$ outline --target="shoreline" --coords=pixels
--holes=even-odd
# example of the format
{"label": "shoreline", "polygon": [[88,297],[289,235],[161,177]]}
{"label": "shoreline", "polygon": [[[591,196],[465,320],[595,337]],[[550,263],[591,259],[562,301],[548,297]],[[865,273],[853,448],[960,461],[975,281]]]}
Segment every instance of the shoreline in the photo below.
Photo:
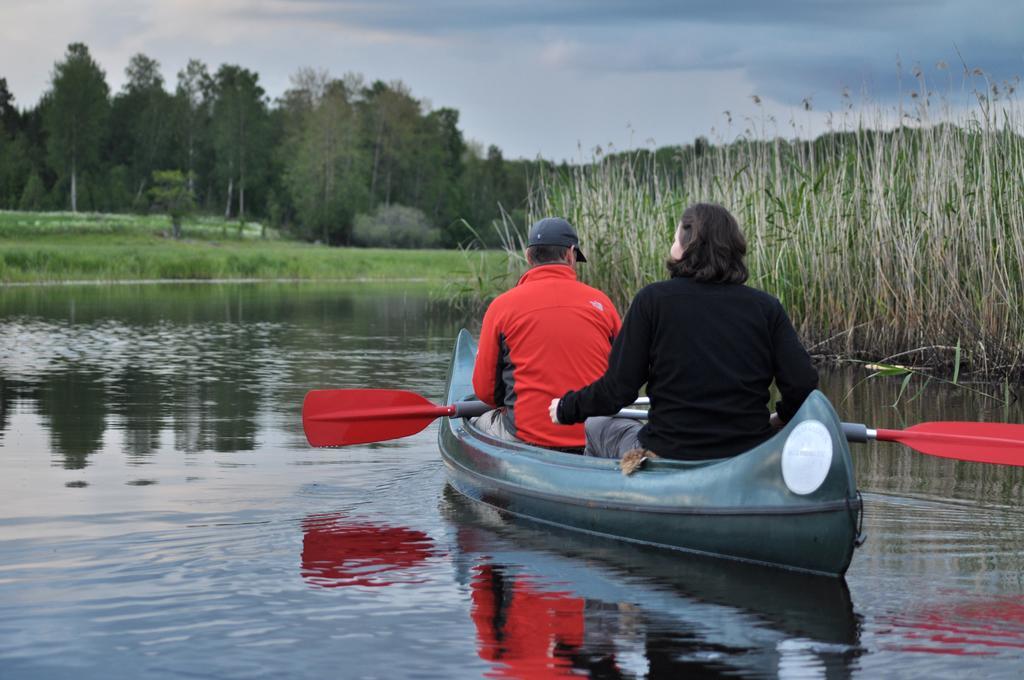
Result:
{"label": "shoreline", "polygon": [[505,270],[505,253],[499,250],[473,251],[434,249],[397,249],[319,246],[298,241],[249,239],[221,241],[196,240],[170,241],[143,230],[132,233],[103,233],[89,228],[61,233],[27,233],[7,229],[0,218],[0,286],[31,285],[95,285],[115,283],[186,282],[326,281],[423,283],[432,285],[473,287],[490,278],[490,273]]}

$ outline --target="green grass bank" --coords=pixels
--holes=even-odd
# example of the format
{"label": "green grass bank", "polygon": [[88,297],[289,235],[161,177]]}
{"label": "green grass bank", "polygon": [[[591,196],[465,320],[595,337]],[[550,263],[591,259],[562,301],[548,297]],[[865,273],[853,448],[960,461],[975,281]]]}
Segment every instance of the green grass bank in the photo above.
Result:
{"label": "green grass bank", "polygon": [[189,279],[421,280],[439,285],[470,285],[484,267],[504,268],[505,254],[495,251],[472,254],[449,250],[404,250],[340,248],[282,240],[272,229],[265,232],[261,225],[203,217],[185,224],[183,240],[170,239],[170,223],[168,217],[70,213],[39,213],[0,211],[0,283]]}

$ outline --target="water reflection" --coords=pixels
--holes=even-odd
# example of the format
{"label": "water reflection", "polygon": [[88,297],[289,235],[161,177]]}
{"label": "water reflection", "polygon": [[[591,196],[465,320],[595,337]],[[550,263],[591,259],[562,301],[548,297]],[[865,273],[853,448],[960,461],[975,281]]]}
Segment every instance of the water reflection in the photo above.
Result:
{"label": "water reflection", "polygon": [[429,536],[423,532],[399,526],[390,526],[337,513],[307,516],[302,522],[303,540],[301,559],[301,575],[309,584],[326,588],[349,586],[379,587],[402,583],[421,583],[424,579],[415,575],[414,569],[437,553]]}
{"label": "water reflection", "polygon": [[143,459],[153,454],[159,446],[161,431],[165,428],[168,415],[168,410],[163,401],[164,395],[161,382],[150,377],[147,371],[137,365],[129,365],[124,368],[120,385],[115,386],[111,390],[113,404],[112,410],[123,421],[125,451],[135,459]]}
{"label": "water reflection", "polygon": [[[314,387],[407,387],[435,397],[442,387],[438,380],[426,380],[434,367],[443,376],[452,337],[464,320],[445,306],[431,302],[425,295],[387,287],[292,284],[182,284],[109,286],[21,287],[0,289],[0,436],[4,437],[14,407],[39,414],[60,466],[81,470],[106,443],[128,454],[131,463],[143,463],[166,442],[176,450],[190,453],[251,451],[277,415],[293,415],[305,390]],[[845,419],[893,428],[928,420],[1024,420],[1020,404],[1005,405],[969,390],[912,384],[897,401],[901,380],[865,379],[863,369],[822,370],[822,385]],[[1024,468],[997,467],[931,458],[892,443],[855,447],[858,483],[866,490],[1016,503],[1024,493]]]}
{"label": "water reflection", "polygon": [[47,374],[40,382],[33,385],[36,406],[49,433],[54,451],[62,456],[65,469],[81,469],[85,467],[87,457],[102,446],[110,404],[102,373],[87,367],[71,367],[67,370]]}
{"label": "water reflection", "polygon": [[[0,500],[0,677],[107,677],[111,667],[136,667],[142,658],[155,676],[289,676],[300,662],[306,675],[336,676],[342,658],[346,677],[396,677],[514,675],[516,668],[607,677],[749,676],[886,678],[894,672],[932,677],[1019,677],[1024,648],[1022,469],[937,460],[893,444],[854,447],[858,483],[865,492],[867,543],[855,556],[848,577],[853,599],[841,583],[665,554],[512,523],[447,496],[438,504],[445,474],[430,430],[395,444],[330,451],[307,448],[298,414],[305,390],[315,387],[401,387],[438,399],[456,330],[467,322],[417,292],[368,286],[265,284],[0,288]],[[932,419],[1024,421],[1019,403],[1007,410],[966,391],[935,385],[893,409],[900,380],[858,383],[861,373],[826,370],[822,384],[845,420],[894,427]]]}
{"label": "water reflection", "polygon": [[13,407],[14,399],[14,391],[2,374],[0,374],[0,443],[2,443],[4,436],[9,424],[10,414]]}
{"label": "water reflection", "polygon": [[860,619],[854,613],[845,582],[680,555],[506,520],[495,511],[465,499],[447,487],[440,511],[454,525],[457,550],[454,557],[459,581],[469,586],[480,657],[494,663],[495,677],[534,677],[587,674],[605,677],[682,677],[688,674],[808,677],[848,677],[859,654]]}
{"label": "water reflection", "polygon": [[[1009,652],[1018,655],[1024,648],[1024,596],[1010,596],[996,599],[968,599],[927,606],[917,606],[883,621],[891,627],[883,632],[884,646],[895,651],[964,656],[993,656]],[[948,593],[951,599],[956,598],[956,593]]]}
{"label": "water reflection", "polygon": [[[569,593],[547,590],[531,582],[530,576],[513,574],[501,565],[479,564],[474,567],[471,583],[472,603],[472,618],[477,630],[480,657],[497,665],[493,676],[513,678],[570,675],[580,666],[579,659],[588,655],[584,650],[586,601]],[[615,666],[614,656],[609,654],[606,665]]]}
{"label": "water reflection", "polygon": [[[902,378],[864,378],[870,374],[860,368],[821,370],[822,389],[832,400],[843,420],[865,423],[869,426],[897,429],[928,421],[1024,422],[1023,403],[1014,399],[1010,404],[983,395],[1003,396],[1000,386],[976,385],[957,388],[923,378],[914,378],[909,387],[901,393]],[[1024,467],[999,466],[937,458],[919,453],[894,442],[851,446],[858,485],[863,491],[883,490],[889,493],[947,499],[968,499],[984,503],[999,503],[1019,505],[1024,493]]]}
{"label": "water reflection", "polygon": [[448,351],[433,352],[431,327],[444,326],[443,337],[453,336],[457,323],[446,308],[434,304],[424,295],[411,295],[384,287],[299,286],[290,284],[232,285],[176,285],[29,287],[0,290],[0,421],[0,440],[5,434],[13,407],[38,414],[58,463],[67,469],[81,469],[106,445],[123,451],[132,463],[143,463],[161,447],[165,431],[175,450],[191,453],[252,451],[274,415],[287,414],[294,428],[304,390],[317,386],[407,386],[410,368],[438,362]]}

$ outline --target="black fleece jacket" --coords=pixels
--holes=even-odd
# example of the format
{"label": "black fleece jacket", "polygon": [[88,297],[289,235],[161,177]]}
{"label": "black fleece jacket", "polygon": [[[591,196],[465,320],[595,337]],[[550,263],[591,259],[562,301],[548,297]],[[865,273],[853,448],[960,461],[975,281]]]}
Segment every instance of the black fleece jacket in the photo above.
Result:
{"label": "black fleece jacket", "polygon": [[606,375],[580,390],[566,393],[557,407],[560,423],[579,423],[592,416],[609,415],[634,402],[645,382],[651,402],[650,418],[639,434],[641,445],[663,457],[687,459],[719,458],[738,454],[771,436],[768,405],[770,385],[774,380],[782,397],[775,409],[783,422],[791,418],[811,391],[818,386],[818,375],[779,300],[768,294],[744,285],[701,283],[687,277],[676,277],[644,287],[634,299],[612,348]]}

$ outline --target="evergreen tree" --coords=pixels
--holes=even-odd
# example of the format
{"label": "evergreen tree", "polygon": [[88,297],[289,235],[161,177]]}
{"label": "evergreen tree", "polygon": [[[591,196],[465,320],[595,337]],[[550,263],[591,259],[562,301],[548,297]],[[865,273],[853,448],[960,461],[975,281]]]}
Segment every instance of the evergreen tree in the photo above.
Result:
{"label": "evergreen tree", "polygon": [[45,109],[45,128],[48,136],[47,147],[49,163],[59,177],[69,180],[70,208],[77,212],[79,174],[99,164],[101,147],[106,135],[109,116],[109,89],[105,80],[105,73],[92,58],[87,47],[81,43],[74,43],[68,46],[64,61],[56,63],[52,74],[51,87],[46,96]]}
{"label": "evergreen tree", "polygon": [[463,175],[462,187],[467,198],[460,215],[472,227],[472,231],[454,224],[450,230],[450,237],[458,244],[477,237],[486,245],[497,245],[500,240],[494,226],[494,221],[500,216],[499,205],[509,211],[516,206],[517,200],[508,196],[507,188],[509,184],[507,164],[498,146],[490,145],[485,154],[479,145],[473,145],[470,153],[464,155],[466,169]]}
{"label": "evergreen tree", "polygon": [[460,241],[455,232],[457,226],[461,231],[462,223],[459,219],[464,207],[460,182],[463,171],[463,158],[466,146],[458,126],[459,112],[450,108],[443,108],[425,115],[420,126],[420,143],[416,145],[414,185],[423,187],[415,198],[414,204],[426,213],[434,223],[443,228],[446,245],[454,245]]}
{"label": "evergreen tree", "polygon": [[24,186],[31,169],[30,157],[27,138],[19,131],[21,118],[14,104],[14,96],[8,91],[6,79],[0,77],[0,208],[9,209],[17,208]]}
{"label": "evergreen tree", "polygon": [[[39,174],[43,182],[44,187],[52,185],[56,179],[56,175],[50,168],[48,163],[47,142],[44,117],[46,97],[45,96],[37,106],[22,112],[19,129],[19,136],[23,138],[23,145],[31,171]],[[26,173],[24,180],[26,183],[28,178]]]}
{"label": "evergreen tree", "polygon": [[20,133],[9,139],[0,134],[0,208],[11,209],[16,209],[28,178],[32,172],[32,167],[28,145],[26,137]]}
{"label": "evergreen tree", "polygon": [[132,56],[125,70],[126,81],[122,90],[114,99],[112,107],[112,128],[119,132],[112,137],[112,163],[128,167],[129,182],[134,193],[133,204],[136,208],[146,205],[145,190],[154,170],[167,164],[166,158],[169,154],[171,98],[164,88],[164,81],[157,61],[141,53]]}
{"label": "evergreen tree", "polygon": [[14,95],[9,91],[6,78],[0,77],[0,136],[14,137],[19,128],[20,116],[14,105]]}
{"label": "evergreen tree", "polygon": [[45,200],[45,188],[42,181],[37,173],[32,173],[29,177],[26,183],[18,204],[18,209],[25,211],[36,211],[43,208]]}

